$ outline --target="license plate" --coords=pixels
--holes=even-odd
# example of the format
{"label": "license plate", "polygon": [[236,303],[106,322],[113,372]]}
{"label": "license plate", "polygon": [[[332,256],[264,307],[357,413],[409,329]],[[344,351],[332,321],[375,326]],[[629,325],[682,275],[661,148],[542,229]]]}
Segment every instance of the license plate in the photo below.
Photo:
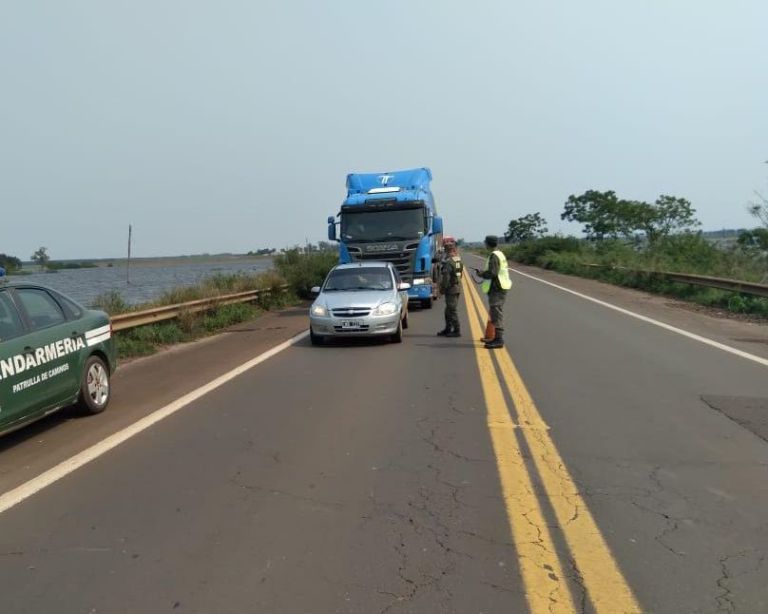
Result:
{"label": "license plate", "polygon": [[363,323],[361,321],[353,320],[344,320],[340,323],[343,329],[356,329],[362,327]]}

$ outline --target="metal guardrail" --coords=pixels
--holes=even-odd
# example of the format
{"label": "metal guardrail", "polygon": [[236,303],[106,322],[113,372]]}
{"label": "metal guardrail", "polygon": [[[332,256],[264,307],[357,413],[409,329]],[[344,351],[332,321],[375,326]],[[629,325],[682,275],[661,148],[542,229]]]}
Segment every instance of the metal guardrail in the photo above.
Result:
{"label": "metal guardrail", "polygon": [[[222,306],[253,301],[264,295],[272,294],[272,289],[264,289],[224,295],[177,304],[165,306],[139,311],[116,315],[111,318],[113,331],[119,331],[177,318],[183,313],[198,313]],[[278,287],[281,292],[286,292],[290,286],[286,284]]]}
{"label": "metal guardrail", "polygon": [[635,270],[616,266],[593,264],[586,264],[586,266],[593,268],[604,268],[622,270],[635,273],[661,277],[674,282],[689,284],[718,289],[768,298],[768,285],[751,282],[701,275],[667,272],[644,270]]}

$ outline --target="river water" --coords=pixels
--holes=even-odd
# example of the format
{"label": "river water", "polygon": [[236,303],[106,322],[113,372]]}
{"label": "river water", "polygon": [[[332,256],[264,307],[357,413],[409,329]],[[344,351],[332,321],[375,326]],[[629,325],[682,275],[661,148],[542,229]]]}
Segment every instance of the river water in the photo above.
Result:
{"label": "river water", "polygon": [[132,264],[130,272],[130,284],[126,280],[126,268],[122,266],[76,269],[47,273],[38,273],[12,278],[16,281],[28,281],[53,288],[73,298],[85,306],[92,305],[96,297],[111,291],[117,291],[129,304],[137,304],[151,301],[170,288],[192,286],[213,275],[242,273],[249,274],[265,272],[274,266],[271,257],[249,260],[245,259],[231,262],[184,262],[169,264],[156,261],[149,263]]}

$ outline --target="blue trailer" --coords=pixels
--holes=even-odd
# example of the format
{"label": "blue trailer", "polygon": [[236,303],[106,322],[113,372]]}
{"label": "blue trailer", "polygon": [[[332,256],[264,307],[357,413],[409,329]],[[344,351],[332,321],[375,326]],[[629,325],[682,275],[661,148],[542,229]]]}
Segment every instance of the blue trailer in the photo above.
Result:
{"label": "blue trailer", "polygon": [[439,264],[443,226],[442,220],[437,214],[430,186],[432,175],[428,167],[383,173],[352,173],[347,176],[347,198],[343,201],[339,215],[328,217],[328,239],[339,242],[340,263],[370,260],[389,261],[395,266],[403,281],[410,283],[409,298],[420,302],[427,309],[438,295],[438,281],[437,268]]}

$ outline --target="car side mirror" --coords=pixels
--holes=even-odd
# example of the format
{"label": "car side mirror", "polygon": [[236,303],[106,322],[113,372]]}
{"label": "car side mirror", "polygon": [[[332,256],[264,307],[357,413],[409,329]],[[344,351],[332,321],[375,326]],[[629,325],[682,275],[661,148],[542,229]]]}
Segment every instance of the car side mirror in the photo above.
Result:
{"label": "car side mirror", "polygon": [[310,292],[312,296],[318,296],[320,293],[321,288],[319,286],[315,286],[311,288]]}
{"label": "car side mirror", "polygon": [[399,290],[403,291],[408,290],[411,288],[411,284],[406,282],[402,282],[398,284],[398,290]]}

